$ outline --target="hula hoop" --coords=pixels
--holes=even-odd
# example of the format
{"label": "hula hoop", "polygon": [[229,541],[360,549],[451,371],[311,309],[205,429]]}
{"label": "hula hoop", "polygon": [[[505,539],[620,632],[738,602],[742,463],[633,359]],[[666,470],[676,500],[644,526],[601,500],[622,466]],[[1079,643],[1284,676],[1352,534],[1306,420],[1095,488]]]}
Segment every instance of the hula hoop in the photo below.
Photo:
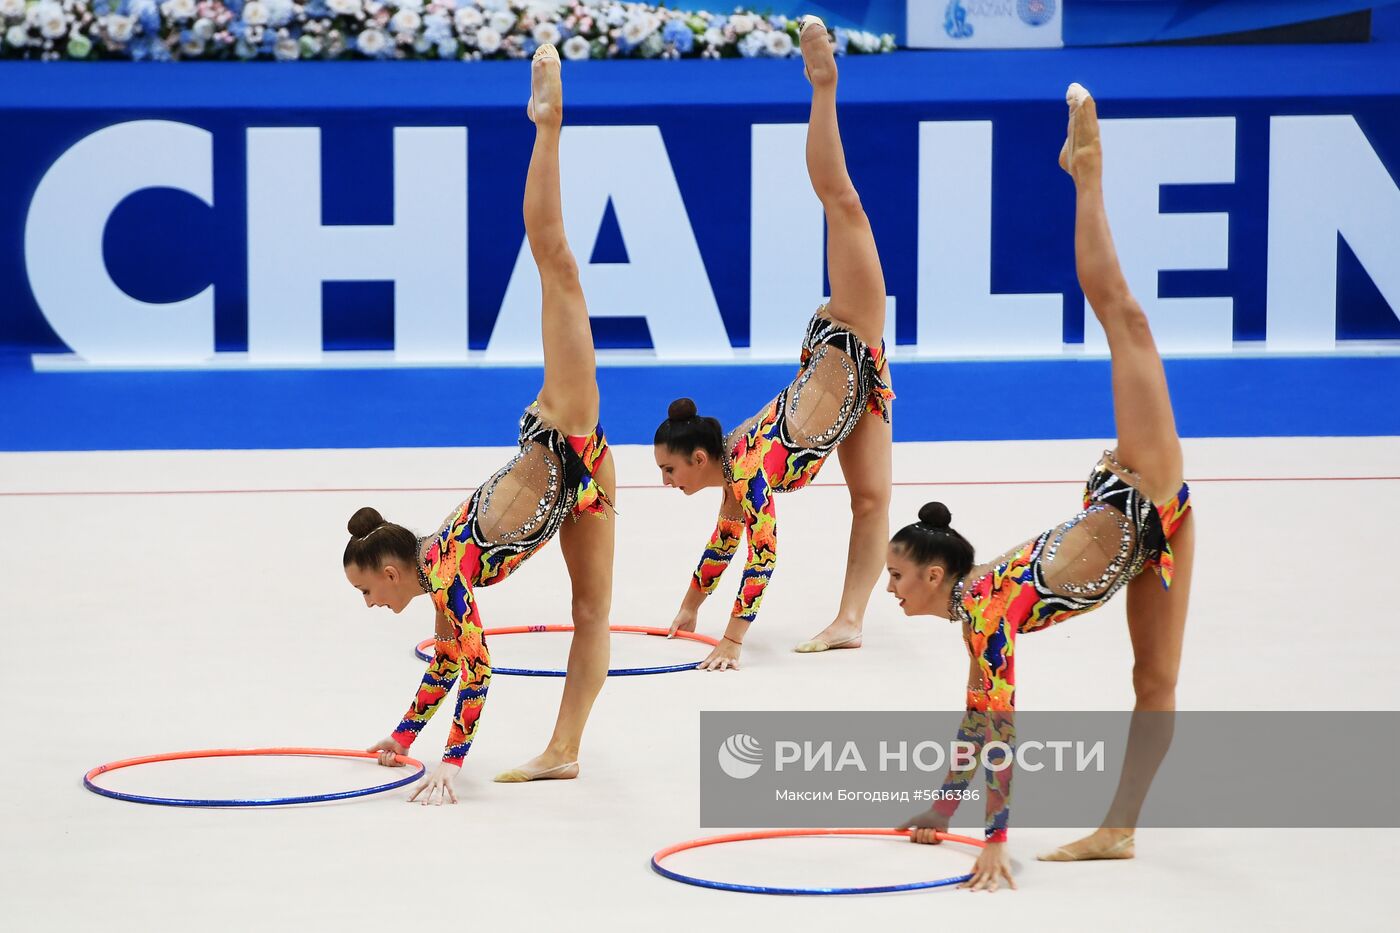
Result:
{"label": "hula hoop", "polygon": [[161,762],[200,758],[256,756],[286,756],[293,755],[350,758],[377,758],[377,753],[350,750],[294,747],[257,749],[215,749],[158,754],[128,759],[98,766],[84,776],[83,785],[93,793],[115,799],[154,805],[200,807],[250,807],[300,804],[340,800],[376,794],[402,787],[422,777],[426,771],[423,763],[406,755],[396,755],[395,759],[403,764],[416,766],[417,771],[404,778],[373,787],[348,791],[295,797],[246,799],[191,799],[148,796],[115,791],[97,786],[93,780],[104,773],[132,766]]}
{"label": "hula hoop", "polygon": [[[910,830],[885,829],[833,828],[829,829],[775,829],[723,835],[692,840],[673,845],[656,852],[651,859],[651,867],[656,873],[675,881],[712,889],[775,895],[856,895],[900,892],[948,886],[965,882],[971,878],[971,874],[914,883],[860,887],[814,888],[792,888],[748,885],[704,879],[679,873],[661,866],[660,862],[671,855],[690,849],[716,844],[772,838],[855,835],[870,836],[909,836]],[[983,840],[937,831],[938,838],[982,848],[986,845]]]}
{"label": "hula hoop", "polygon": [[[606,674],[611,677],[668,673],[696,669],[698,662],[651,667],[610,669]],[[555,625],[517,626],[485,629],[482,635],[487,636],[545,632],[574,632],[574,625]],[[528,676],[563,677],[568,673],[564,670],[493,667],[492,674]],[[609,625],[609,632],[636,633],[657,636],[669,635],[669,629],[634,626]],[[430,651],[436,640],[429,638],[415,646],[415,654],[421,661],[430,662],[434,656]],[[719,641],[711,637],[691,632],[677,632],[674,637],[698,642],[714,647]]]}

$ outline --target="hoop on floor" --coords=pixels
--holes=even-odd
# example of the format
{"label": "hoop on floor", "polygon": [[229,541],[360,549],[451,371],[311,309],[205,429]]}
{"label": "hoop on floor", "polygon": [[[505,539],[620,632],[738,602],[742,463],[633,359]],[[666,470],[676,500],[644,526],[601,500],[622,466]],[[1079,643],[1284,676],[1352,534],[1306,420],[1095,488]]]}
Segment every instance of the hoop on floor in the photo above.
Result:
{"label": "hoop on floor", "polygon": [[[825,829],[775,829],[729,834],[686,841],[662,849],[653,855],[650,866],[656,873],[675,881],[713,889],[773,895],[853,895],[901,892],[955,885],[970,880],[971,874],[920,882],[862,887],[794,888],[748,885],[704,879],[676,872],[661,866],[661,861],[681,851],[717,844],[773,838],[857,835],[864,836],[891,836],[908,837],[911,831],[891,829],[829,828]],[[982,848],[986,842],[974,838],[940,831],[936,833],[938,838]]]}
{"label": "hoop on floor", "polygon": [[[609,669],[607,677],[669,673],[695,669],[699,662],[694,661],[685,663],[651,667]],[[483,636],[489,636],[545,632],[572,632],[576,629],[573,625],[516,626],[484,629]],[[566,670],[492,667],[492,676],[500,674],[528,676],[565,677]],[[657,636],[669,635],[669,629],[636,626],[611,625],[609,632],[633,633]],[[691,632],[676,632],[675,637],[704,644],[713,647],[718,645],[718,639]],[[421,661],[430,662],[434,656],[431,652],[435,639],[429,638],[419,643],[415,648],[415,654]]]}
{"label": "hoop on floor", "polygon": [[290,805],[340,800],[376,794],[402,787],[419,779],[426,773],[423,763],[405,755],[394,755],[398,762],[418,768],[407,777],[373,787],[340,792],[292,797],[241,799],[191,799],[148,796],[114,791],[97,785],[94,779],[105,773],[128,767],[153,763],[200,758],[258,756],[305,756],[376,759],[377,753],[352,750],[296,747],[278,747],[258,749],[215,749],[166,753],[128,759],[97,766],[84,775],[83,783],[86,788],[96,794],[120,800],[156,805],[198,807],[248,807]]}

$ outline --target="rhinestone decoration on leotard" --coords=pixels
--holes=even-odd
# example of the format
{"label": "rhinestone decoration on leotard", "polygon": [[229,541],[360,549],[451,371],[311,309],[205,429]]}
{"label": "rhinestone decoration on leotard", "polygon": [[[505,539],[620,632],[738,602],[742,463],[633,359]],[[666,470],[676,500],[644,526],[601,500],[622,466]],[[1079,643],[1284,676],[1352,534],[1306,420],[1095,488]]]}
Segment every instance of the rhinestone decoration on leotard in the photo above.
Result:
{"label": "rhinestone decoration on leotard", "polygon": [[1129,564],[1135,540],[1135,536],[1127,518],[1117,509],[1110,506],[1096,504],[1081,512],[1057,528],[1046,548],[1042,560],[1049,561],[1054,559],[1067,533],[1091,515],[1108,512],[1117,522],[1121,533],[1116,557],[1110,562],[1097,580],[1089,582],[1075,582],[1069,581],[1058,584],[1058,588],[1075,595],[1092,595],[1108,589],[1120,575],[1121,570]]}
{"label": "rhinestone decoration on leotard", "polygon": [[[845,385],[839,410],[829,427],[819,434],[808,434],[807,438],[810,445],[819,447],[828,444],[839,436],[846,427],[853,409],[860,400],[857,396],[857,374],[850,360],[842,351],[838,350],[841,354],[837,359],[845,374]],[[817,373],[823,361],[827,359],[832,344],[823,344],[807,364],[792,388],[792,393],[788,408],[788,417],[795,419],[798,415],[801,396],[808,384]]]}

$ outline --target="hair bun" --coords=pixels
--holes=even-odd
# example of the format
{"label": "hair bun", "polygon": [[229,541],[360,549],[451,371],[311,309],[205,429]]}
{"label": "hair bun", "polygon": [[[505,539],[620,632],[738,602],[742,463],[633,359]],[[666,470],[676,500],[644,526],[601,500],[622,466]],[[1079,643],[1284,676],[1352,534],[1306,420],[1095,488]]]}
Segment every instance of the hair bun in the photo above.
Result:
{"label": "hair bun", "polygon": [[948,508],[941,502],[928,502],[919,511],[919,523],[927,527],[938,530],[946,530],[950,528],[951,522],[951,514]]}
{"label": "hair bun", "polygon": [[673,401],[668,408],[668,419],[674,421],[685,421],[697,416],[697,408],[695,402],[689,398],[680,398]]}
{"label": "hair bun", "polygon": [[372,507],[362,507],[354,513],[347,524],[347,529],[353,537],[360,538],[365,536],[387,523],[380,513]]}

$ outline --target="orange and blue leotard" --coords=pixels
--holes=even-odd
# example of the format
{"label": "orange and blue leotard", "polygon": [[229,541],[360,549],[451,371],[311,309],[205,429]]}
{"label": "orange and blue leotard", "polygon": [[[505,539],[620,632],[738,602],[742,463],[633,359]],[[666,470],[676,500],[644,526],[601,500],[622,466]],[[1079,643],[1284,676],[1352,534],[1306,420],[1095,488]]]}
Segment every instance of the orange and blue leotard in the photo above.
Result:
{"label": "orange and blue leotard", "polygon": [[[956,583],[951,602],[952,616],[963,624],[965,644],[978,672],[969,678],[965,718],[956,738],[981,750],[987,742],[1000,741],[1014,748],[1015,646],[1017,635],[1035,632],[1103,605],[1120,589],[1149,567],[1157,572],[1164,587],[1172,585],[1173,565],[1170,539],[1184,521],[1191,506],[1188,487],[1183,484],[1174,499],[1156,506],[1124,477],[1132,475],[1108,451],[1088,478],[1081,513],[1003,556],[982,573]],[[986,840],[1005,842],[1010,810],[1011,768],[986,768]],[[1086,572],[1082,567],[1056,565],[1057,555],[1068,536],[1094,534],[1096,543],[1103,543],[1102,558]],[[950,772],[935,810],[950,818],[958,807],[959,792],[967,788],[976,772],[976,766]]]}
{"label": "orange and blue leotard", "polygon": [[[409,748],[450,691],[455,680],[460,680],[456,708],[442,761],[460,765],[472,742],[490,683],[490,659],[473,590],[501,582],[555,535],[568,515],[590,514],[605,517],[609,500],[594,475],[609,449],[600,424],[590,436],[565,435],[541,418],[536,403],[526,410],[520,422],[519,453],[448,516],[438,533],[420,541],[420,584],[450,625],[451,635],[436,638],[435,652],[409,709],[393,733],[394,740]],[[501,485],[510,476],[517,481],[529,471],[538,475],[539,496],[531,495],[527,509],[510,518],[511,505],[492,501],[510,494]]]}
{"label": "orange and blue leotard", "polygon": [[[732,615],[750,622],[756,618],[764,591],[776,565],[777,525],[774,494],[798,490],[813,480],[830,454],[852,432],[865,413],[876,414],[888,422],[894,394],[881,374],[885,361],[884,347],[870,347],[848,329],[824,315],[822,308],[811,319],[803,341],[800,372],[791,384],[742,428],[730,435],[725,465],[727,494],[743,509],[741,517],[722,512],[690,584],[708,595],[714,590],[745,534],[748,540],[747,560]],[[798,432],[792,423],[813,378],[832,383],[841,393],[840,407],[816,434]]]}

